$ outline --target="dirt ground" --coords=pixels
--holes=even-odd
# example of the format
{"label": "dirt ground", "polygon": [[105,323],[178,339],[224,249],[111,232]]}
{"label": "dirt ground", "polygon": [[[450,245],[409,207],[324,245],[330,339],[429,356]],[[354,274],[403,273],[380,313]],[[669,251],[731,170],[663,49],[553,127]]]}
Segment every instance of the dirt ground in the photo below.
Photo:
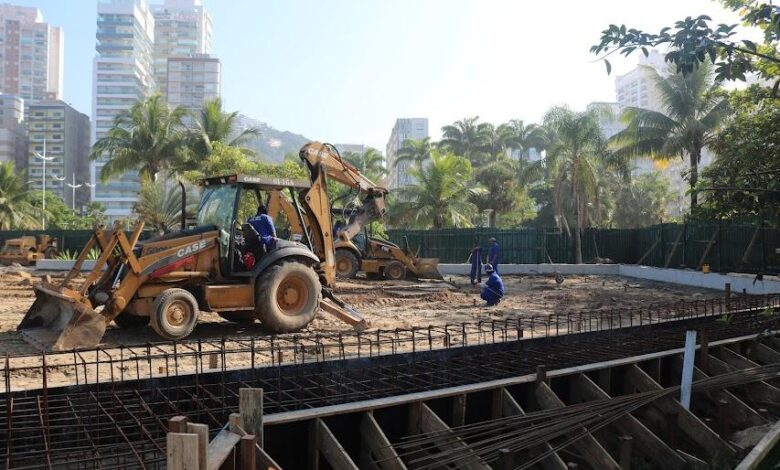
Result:
{"label": "dirt ground", "polygon": [[[371,281],[360,279],[338,283],[336,294],[370,320],[371,328],[386,330],[489,320],[498,320],[519,315],[543,315],[647,306],[651,303],[664,303],[720,296],[718,291],[610,276],[579,276],[569,275],[560,286],[552,276],[505,276],[506,294],[499,306],[487,308],[479,297],[479,288],[470,285],[467,276],[453,276],[444,281]],[[44,273],[21,269],[0,269],[0,354],[12,356],[12,366],[38,364],[40,355],[34,347],[26,343],[15,329],[34,300],[33,285]],[[236,339],[249,336],[264,335],[261,325],[242,326],[228,322],[213,313],[203,313],[191,338],[207,340],[221,338]],[[150,327],[123,329],[110,325],[101,346],[110,347],[161,341]],[[330,315],[320,314],[303,333],[330,333],[351,331],[350,327]],[[39,371],[29,370],[15,373],[14,388],[40,385]],[[49,382],[73,382],[72,371],[62,370],[60,376],[54,367],[49,378]],[[243,366],[246,359],[230,360],[230,367]],[[30,354],[30,359],[13,357]],[[49,273],[55,277],[63,274]]]}

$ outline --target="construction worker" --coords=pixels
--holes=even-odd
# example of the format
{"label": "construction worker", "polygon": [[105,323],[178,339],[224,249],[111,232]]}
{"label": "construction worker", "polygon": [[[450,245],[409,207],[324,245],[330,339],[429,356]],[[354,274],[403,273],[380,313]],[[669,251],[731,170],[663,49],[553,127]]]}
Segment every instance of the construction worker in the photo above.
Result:
{"label": "construction worker", "polygon": [[491,264],[485,264],[485,272],[489,277],[482,289],[480,297],[487,302],[486,306],[496,306],[504,295],[504,284],[500,277]]}
{"label": "construction worker", "polygon": [[482,282],[482,249],[476,239],[472,248],[471,258],[471,262],[470,281],[472,285]]}
{"label": "construction worker", "polygon": [[345,224],[346,223],[342,220],[338,220],[335,224],[333,228],[333,236],[334,240],[338,238],[339,232],[344,228]]}
{"label": "construction worker", "polygon": [[487,264],[491,265],[494,271],[497,273],[499,272],[498,266],[500,262],[500,256],[501,252],[500,247],[495,238],[491,237],[488,241],[489,241],[489,247]]}
{"label": "construction worker", "polygon": [[257,232],[262,242],[266,252],[274,247],[276,236],[276,231],[273,220],[267,213],[267,208],[262,204],[258,206],[257,215],[250,217],[247,221]]}

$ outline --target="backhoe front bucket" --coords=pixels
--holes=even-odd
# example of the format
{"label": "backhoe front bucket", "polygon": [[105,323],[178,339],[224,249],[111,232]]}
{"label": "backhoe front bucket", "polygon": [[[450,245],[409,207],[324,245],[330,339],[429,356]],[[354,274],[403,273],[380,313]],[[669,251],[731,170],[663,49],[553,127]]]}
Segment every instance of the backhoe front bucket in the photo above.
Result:
{"label": "backhoe front bucket", "polygon": [[105,332],[106,324],[104,317],[86,304],[79,301],[81,296],[76,292],[48,284],[43,282],[40,286],[35,286],[36,299],[17,328],[27,342],[43,350],[62,351],[94,347],[98,345]]}
{"label": "backhoe front bucket", "polygon": [[439,258],[418,258],[415,264],[417,271],[416,275],[418,278],[443,280],[443,275],[438,271]]}

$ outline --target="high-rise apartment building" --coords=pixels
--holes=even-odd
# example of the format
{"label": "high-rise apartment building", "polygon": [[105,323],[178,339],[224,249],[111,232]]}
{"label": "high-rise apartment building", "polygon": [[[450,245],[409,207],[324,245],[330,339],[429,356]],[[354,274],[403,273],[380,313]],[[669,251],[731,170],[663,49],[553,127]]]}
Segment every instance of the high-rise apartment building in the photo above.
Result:
{"label": "high-rise apartment building", "polygon": [[[94,61],[92,143],[105,136],[112,125],[116,115],[132,106],[137,100],[145,98],[155,90],[155,83],[152,71],[152,53],[154,34],[154,19],[145,0],[99,0],[98,4],[96,57]],[[100,182],[100,172],[106,161],[102,159],[92,163],[90,177],[94,186],[91,199],[105,205],[107,217],[114,220],[130,215],[138,194],[139,184],[137,171],[130,171],[105,183]]]}
{"label": "high-rise apartment building", "polygon": [[[27,163],[27,172],[31,187],[39,190],[46,178],[46,190],[52,192],[63,199],[68,206],[78,209],[87,204],[89,200],[89,188],[85,183],[89,183],[90,120],[88,116],[76,110],[65,102],[58,100],[53,100],[30,104],[26,120],[29,140],[29,153]],[[43,171],[43,161],[36,154],[52,159],[47,161],[45,175]],[[68,184],[73,186],[80,185],[80,188],[69,188]]]}
{"label": "high-rise apartment building", "polygon": [[167,59],[166,87],[168,104],[172,107],[181,106],[191,111],[197,111],[205,101],[219,97],[221,93],[221,65],[219,59],[206,55],[200,54],[188,57],[171,57]]}
{"label": "high-rise apartment building", "polygon": [[24,168],[26,156],[26,139],[24,123],[24,100],[18,96],[6,94],[0,94],[0,162],[9,162],[14,163],[18,172]]}
{"label": "high-rise apartment building", "polygon": [[660,96],[654,84],[652,70],[656,71],[662,78],[670,75],[669,66],[665,63],[663,54],[653,50],[646,56],[640,54],[639,65],[627,73],[616,77],[615,82],[615,87],[617,102],[621,108],[630,107],[638,107],[661,111],[662,107]]}
{"label": "high-rise apartment building", "polygon": [[[171,58],[184,58],[188,57],[201,58],[211,53],[212,47],[212,21],[201,0],[164,0],[162,5],[152,5],[152,10],[155,21],[154,34],[153,69],[156,81],[160,92],[165,96],[169,95],[168,85],[179,83],[175,80],[171,81],[168,77],[169,70],[176,72],[175,68],[179,64],[173,64],[174,68],[167,62]],[[219,62],[215,66],[213,62],[207,61],[193,63],[208,68],[219,68]]]}
{"label": "high-rise apartment building", "polygon": [[418,140],[429,137],[428,122],[428,118],[398,118],[392,130],[391,135],[386,147],[386,163],[388,171],[388,187],[392,190],[398,189],[413,183],[414,179],[409,173],[412,163],[408,162],[397,163],[398,152],[404,145],[407,140],[413,139]]}
{"label": "high-rise apartment building", "polygon": [[26,7],[0,3],[0,86],[3,93],[17,95],[25,100],[26,104],[45,99],[61,99],[63,94],[63,81],[64,37],[62,29],[45,23],[40,9],[32,7]]}

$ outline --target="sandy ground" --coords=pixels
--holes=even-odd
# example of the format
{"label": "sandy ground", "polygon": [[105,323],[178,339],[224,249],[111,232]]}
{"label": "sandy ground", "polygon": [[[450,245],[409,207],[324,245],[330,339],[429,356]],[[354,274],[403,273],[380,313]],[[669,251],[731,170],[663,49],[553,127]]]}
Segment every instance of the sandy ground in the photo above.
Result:
{"label": "sandy ground", "polygon": [[[479,288],[470,285],[466,277],[453,276],[445,281],[371,281],[360,279],[339,283],[336,293],[368,319],[373,329],[389,330],[485,320],[499,320],[520,315],[533,316],[648,306],[652,303],[665,303],[720,296],[717,291],[609,276],[567,276],[559,287],[553,277],[533,276],[505,276],[506,294],[499,306],[487,308],[479,297]],[[16,370],[11,374],[12,388],[41,387],[40,354],[34,347],[24,342],[15,329],[34,300],[33,285],[43,272],[0,269],[0,355],[10,355],[11,367],[31,366],[29,370]],[[171,373],[171,363],[160,359],[152,363],[123,363],[110,370],[106,367],[99,371],[85,365],[81,371],[73,370],[74,356],[70,354],[48,357],[48,384],[71,383],[97,377],[124,378],[124,374],[157,375]],[[222,338],[240,342],[241,338],[264,335],[261,325],[242,326],[225,321],[215,313],[203,313],[191,338],[207,341]],[[109,348],[121,345],[142,344],[161,340],[150,327],[123,329],[110,325],[101,346]],[[331,316],[320,314],[303,333],[333,333],[351,331],[350,327]],[[248,354],[237,355],[224,360],[226,367],[249,366]],[[75,359],[83,364],[94,359],[94,355],[86,354]],[[188,366],[176,364],[179,373]],[[138,347],[138,354],[145,354],[145,348]],[[172,352],[165,347],[152,350]],[[194,360],[190,358],[188,363],[193,369]],[[142,367],[146,367],[146,373],[138,371]]]}

